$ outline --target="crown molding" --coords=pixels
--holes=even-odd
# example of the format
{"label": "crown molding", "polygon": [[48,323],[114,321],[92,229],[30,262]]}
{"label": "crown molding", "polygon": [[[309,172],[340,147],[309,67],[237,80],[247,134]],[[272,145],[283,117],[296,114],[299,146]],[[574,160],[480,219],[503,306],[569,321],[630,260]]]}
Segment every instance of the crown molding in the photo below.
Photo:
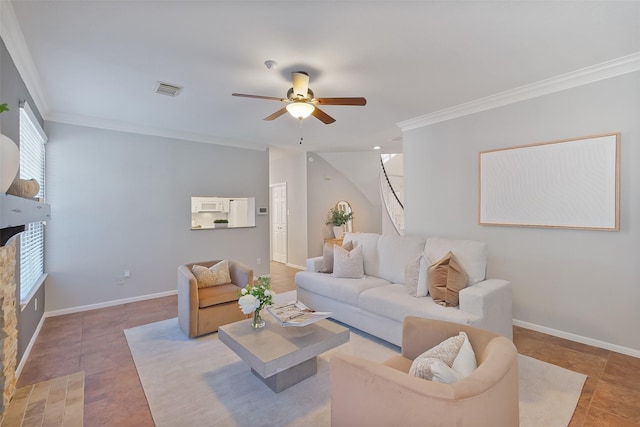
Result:
{"label": "crown molding", "polygon": [[239,140],[185,132],[153,127],[149,126],[137,125],[131,123],[79,115],[51,112],[47,118],[48,121],[101,129],[153,136],[169,138],[179,140],[213,144],[261,151],[265,151],[268,147],[264,145],[243,140]]}
{"label": "crown molding", "polygon": [[29,50],[19,23],[11,2],[2,0],[0,3],[0,36],[4,42],[7,49],[37,108],[41,115],[46,119],[49,109],[41,87],[41,79]]}
{"label": "crown molding", "polygon": [[640,70],[640,51],[632,54],[618,58],[524,86],[502,92],[472,101],[397,123],[403,132],[484,111],[561,91],[615,77]]}

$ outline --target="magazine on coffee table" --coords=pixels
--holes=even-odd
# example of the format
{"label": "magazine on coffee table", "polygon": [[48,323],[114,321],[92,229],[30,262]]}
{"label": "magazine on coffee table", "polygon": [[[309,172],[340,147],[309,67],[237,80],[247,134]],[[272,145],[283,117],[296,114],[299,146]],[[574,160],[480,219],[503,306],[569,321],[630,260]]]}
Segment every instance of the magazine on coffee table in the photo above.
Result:
{"label": "magazine on coffee table", "polygon": [[333,313],[329,312],[317,312],[307,307],[299,301],[295,301],[284,304],[276,305],[266,308],[269,312],[278,322],[283,327],[291,326],[296,327],[300,327],[308,325],[322,319],[329,317]]}

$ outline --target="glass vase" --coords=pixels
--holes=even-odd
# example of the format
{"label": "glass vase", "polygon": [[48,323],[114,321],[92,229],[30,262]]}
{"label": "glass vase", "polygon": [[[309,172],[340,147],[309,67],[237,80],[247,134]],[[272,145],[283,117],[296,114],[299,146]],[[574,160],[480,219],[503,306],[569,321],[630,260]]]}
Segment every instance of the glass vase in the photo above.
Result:
{"label": "glass vase", "polygon": [[266,323],[262,318],[260,313],[261,311],[260,309],[256,309],[253,314],[252,327],[255,329],[259,329],[264,327]]}

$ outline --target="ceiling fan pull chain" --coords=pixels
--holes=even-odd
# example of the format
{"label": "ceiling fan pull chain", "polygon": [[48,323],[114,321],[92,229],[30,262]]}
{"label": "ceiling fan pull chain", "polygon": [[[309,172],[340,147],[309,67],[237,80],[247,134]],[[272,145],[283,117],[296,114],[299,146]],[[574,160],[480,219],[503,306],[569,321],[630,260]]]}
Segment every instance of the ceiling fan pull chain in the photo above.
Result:
{"label": "ceiling fan pull chain", "polygon": [[301,134],[299,144],[301,145],[303,141],[302,128],[302,119],[300,116],[299,121],[300,132]]}

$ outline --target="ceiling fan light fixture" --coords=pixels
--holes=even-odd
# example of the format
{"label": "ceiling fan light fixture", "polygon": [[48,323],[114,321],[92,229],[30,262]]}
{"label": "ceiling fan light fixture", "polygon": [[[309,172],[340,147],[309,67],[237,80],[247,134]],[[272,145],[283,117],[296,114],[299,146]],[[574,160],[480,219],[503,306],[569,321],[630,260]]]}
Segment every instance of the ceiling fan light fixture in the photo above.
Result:
{"label": "ceiling fan light fixture", "polygon": [[315,105],[302,101],[298,101],[290,103],[286,106],[286,110],[294,117],[298,119],[302,119],[306,118],[313,113],[315,109]]}

